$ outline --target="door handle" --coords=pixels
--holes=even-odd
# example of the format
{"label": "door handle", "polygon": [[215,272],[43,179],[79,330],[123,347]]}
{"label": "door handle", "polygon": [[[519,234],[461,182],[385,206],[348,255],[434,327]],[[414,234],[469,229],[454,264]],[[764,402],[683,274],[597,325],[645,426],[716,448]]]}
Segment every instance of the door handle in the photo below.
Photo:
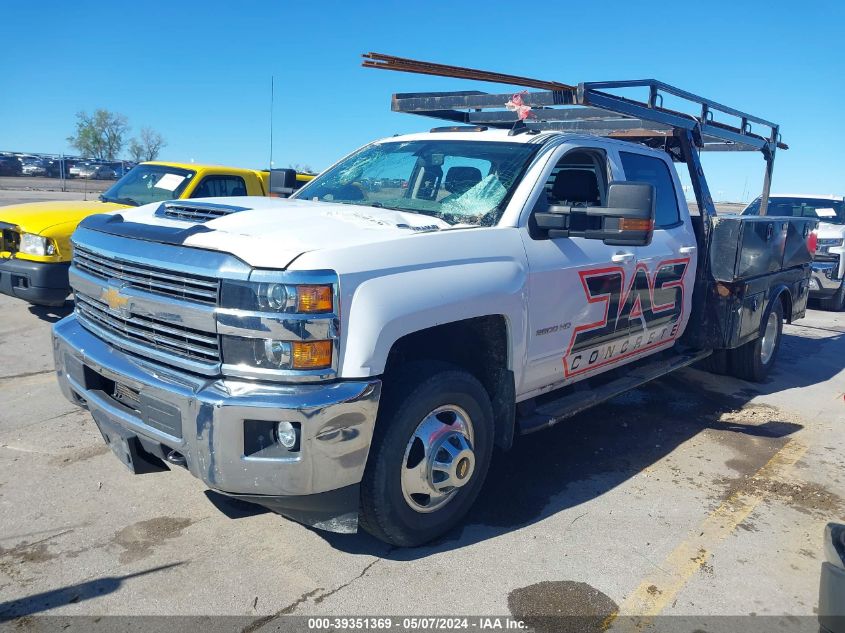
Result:
{"label": "door handle", "polygon": [[634,259],[634,254],[630,252],[619,251],[612,256],[611,258],[611,262],[618,263],[628,262]]}
{"label": "door handle", "polygon": [[695,252],[696,250],[696,246],[686,246],[679,248],[680,255],[681,254],[690,254]]}

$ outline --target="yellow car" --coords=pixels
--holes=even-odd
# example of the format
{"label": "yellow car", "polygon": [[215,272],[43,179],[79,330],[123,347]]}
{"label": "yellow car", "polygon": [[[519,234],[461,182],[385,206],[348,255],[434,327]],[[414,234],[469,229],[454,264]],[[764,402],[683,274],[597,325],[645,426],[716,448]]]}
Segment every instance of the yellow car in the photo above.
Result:
{"label": "yellow car", "polygon": [[[70,238],[80,221],[89,216],[129,207],[175,199],[239,196],[272,196],[270,182],[271,172],[227,167],[159,162],[145,162],[133,168],[95,201],[38,202],[0,207],[0,292],[38,305],[61,306],[69,293],[68,272],[71,256]],[[314,177],[306,174],[295,174],[290,170],[277,170],[286,173],[284,193],[289,193]]]}

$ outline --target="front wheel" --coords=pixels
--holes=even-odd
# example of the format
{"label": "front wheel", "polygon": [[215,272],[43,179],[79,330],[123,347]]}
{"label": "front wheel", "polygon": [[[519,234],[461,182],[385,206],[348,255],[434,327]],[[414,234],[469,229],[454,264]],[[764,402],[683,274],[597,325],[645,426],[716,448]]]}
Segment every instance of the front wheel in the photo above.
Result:
{"label": "front wheel", "polygon": [[443,363],[417,363],[406,368],[386,383],[372,447],[361,488],[360,526],[377,538],[393,545],[406,546],[420,545],[445,533],[462,519],[476,499],[487,473],[493,450],[493,412],[488,394],[479,381],[466,371]]}
{"label": "front wheel", "polygon": [[829,297],[824,298],[820,300],[820,307],[825,310],[834,311],[840,311],[845,309],[845,281],[835,293]]}
{"label": "front wheel", "polygon": [[762,325],[762,333],[758,338],[730,351],[730,364],[733,375],[739,378],[754,382],[759,382],[763,381],[773,366],[781,343],[783,323],[783,307],[780,299],[776,298],[771,305]]}

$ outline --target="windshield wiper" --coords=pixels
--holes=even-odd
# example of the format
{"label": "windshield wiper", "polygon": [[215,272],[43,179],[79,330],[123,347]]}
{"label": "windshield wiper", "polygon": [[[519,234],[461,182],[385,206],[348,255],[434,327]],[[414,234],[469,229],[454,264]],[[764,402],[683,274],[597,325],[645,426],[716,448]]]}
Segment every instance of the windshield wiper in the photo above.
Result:
{"label": "windshield wiper", "polygon": [[140,203],[131,198],[126,197],[118,198],[113,198],[100,195],[100,200],[104,202],[111,202],[120,204],[124,204],[130,206],[140,206]]}

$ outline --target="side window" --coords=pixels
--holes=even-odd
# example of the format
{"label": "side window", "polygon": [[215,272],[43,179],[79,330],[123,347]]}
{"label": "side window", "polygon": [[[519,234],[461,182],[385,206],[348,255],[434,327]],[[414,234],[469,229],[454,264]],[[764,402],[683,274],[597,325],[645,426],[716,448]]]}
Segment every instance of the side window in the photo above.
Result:
{"label": "side window", "polygon": [[[600,149],[589,150],[576,149],[570,151],[560,158],[551,171],[544,185],[545,201],[542,196],[535,210],[544,209],[548,204],[564,207],[600,207],[606,202],[608,179],[608,166],[606,154]],[[581,231],[600,228],[600,219],[581,213],[570,213],[567,221],[570,229]],[[533,239],[541,239],[539,233],[533,233],[537,223],[533,215],[529,220],[529,228]]]}
{"label": "side window", "polygon": [[549,204],[571,206],[601,206],[606,197],[606,180],[607,168],[606,157],[595,152],[575,150],[568,153],[560,159],[553,169],[545,185],[545,190]]}
{"label": "side window", "polygon": [[228,176],[216,175],[204,177],[192,194],[191,198],[221,197],[238,196],[247,196],[247,191],[245,183],[242,177],[232,176]]}
{"label": "side window", "polygon": [[620,156],[627,181],[647,182],[655,186],[656,194],[656,215],[655,224],[656,228],[668,227],[679,223],[680,216],[675,188],[671,174],[665,162],[657,158],[640,154],[621,151]]}

